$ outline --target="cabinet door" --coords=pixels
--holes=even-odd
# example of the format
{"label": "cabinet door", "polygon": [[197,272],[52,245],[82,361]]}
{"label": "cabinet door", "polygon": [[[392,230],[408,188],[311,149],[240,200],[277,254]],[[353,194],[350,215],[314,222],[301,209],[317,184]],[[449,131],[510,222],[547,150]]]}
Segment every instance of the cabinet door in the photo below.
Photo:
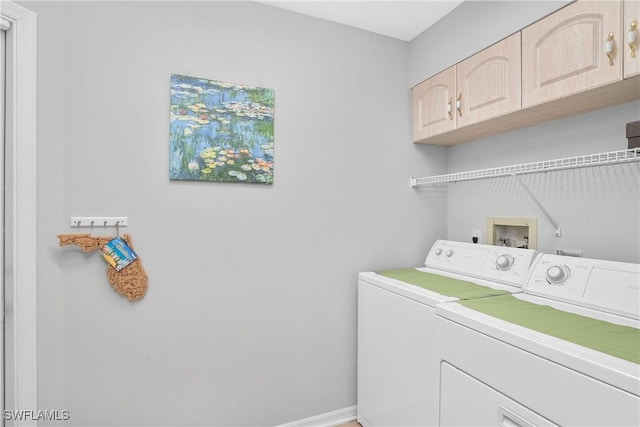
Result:
{"label": "cabinet door", "polygon": [[455,129],[456,125],[455,114],[455,90],[456,72],[454,66],[423,82],[414,87],[412,91],[413,126],[414,130],[413,134],[415,142],[423,140],[423,139]]}
{"label": "cabinet door", "polygon": [[623,58],[624,77],[627,78],[635,75],[640,74],[640,1],[636,0],[625,0],[623,6],[624,10],[623,29],[623,37],[627,39],[622,41],[623,47]]}
{"label": "cabinet door", "polygon": [[516,111],[521,110],[521,37],[519,32],[463,61],[456,66],[457,82],[456,111],[458,128]]}
{"label": "cabinet door", "polygon": [[[522,46],[523,92],[522,107],[524,108],[600,86],[622,79],[622,45],[625,36],[620,33],[621,11],[622,5],[621,1],[589,1],[579,0],[522,30]],[[609,32],[613,33],[613,48],[611,62],[605,51]]]}

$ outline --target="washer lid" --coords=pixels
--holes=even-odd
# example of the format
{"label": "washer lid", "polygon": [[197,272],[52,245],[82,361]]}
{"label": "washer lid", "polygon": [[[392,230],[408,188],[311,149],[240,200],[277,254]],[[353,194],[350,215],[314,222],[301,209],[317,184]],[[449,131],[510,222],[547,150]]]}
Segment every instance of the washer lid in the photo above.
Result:
{"label": "washer lid", "polygon": [[461,280],[437,274],[422,271],[415,269],[398,269],[379,272],[378,274],[382,276],[391,278],[420,287],[445,296],[454,297],[461,300],[507,294],[507,291],[495,289],[489,287],[476,284],[469,281]]}

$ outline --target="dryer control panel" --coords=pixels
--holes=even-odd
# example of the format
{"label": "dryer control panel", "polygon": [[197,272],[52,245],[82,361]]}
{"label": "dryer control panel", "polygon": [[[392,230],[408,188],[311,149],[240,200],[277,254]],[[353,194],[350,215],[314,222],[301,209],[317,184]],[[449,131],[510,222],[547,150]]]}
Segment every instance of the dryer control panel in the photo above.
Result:
{"label": "dryer control panel", "polygon": [[525,293],[553,299],[637,319],[640,318],[640,264],[635,264],[555,255],[543,254],[536,260],[524,289]]}
{"label": "dryer control panel", "polygon": [[438,240],[431,249],[425,261],[426,267],[502,283],[522,288],[527,278],[527,274],[537,254],[535,250],[461,242]]}

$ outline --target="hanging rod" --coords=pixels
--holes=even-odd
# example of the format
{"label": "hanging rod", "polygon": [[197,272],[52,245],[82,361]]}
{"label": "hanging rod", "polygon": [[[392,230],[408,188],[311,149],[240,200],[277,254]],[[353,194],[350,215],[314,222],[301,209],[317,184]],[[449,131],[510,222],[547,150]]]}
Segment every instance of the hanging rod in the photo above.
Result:
{"label": "hanging rod", "polygon": [[471,171],[460,172],[442,175],[424,177],[416,178],[411,176],[411,187],[423,185],[489,178],[533,173],[593,166],[636,161],[640,161],[640,148],[632,148],[632,149],[613,151],[558,159],[498,167]]}

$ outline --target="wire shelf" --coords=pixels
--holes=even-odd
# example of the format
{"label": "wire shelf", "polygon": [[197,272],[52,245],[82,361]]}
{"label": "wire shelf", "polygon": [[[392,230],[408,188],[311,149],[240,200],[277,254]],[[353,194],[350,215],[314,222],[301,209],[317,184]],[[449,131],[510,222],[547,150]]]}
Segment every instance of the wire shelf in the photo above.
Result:
{"label": "wire shelf", "polygon": [[635,148],[631,149],[599,153],[528,163],[462,172],[417,178],[411,177],[411,187],[423,185],[489,178],[496,177],[560,170],[636,161],[640,161],[640,148]]}

